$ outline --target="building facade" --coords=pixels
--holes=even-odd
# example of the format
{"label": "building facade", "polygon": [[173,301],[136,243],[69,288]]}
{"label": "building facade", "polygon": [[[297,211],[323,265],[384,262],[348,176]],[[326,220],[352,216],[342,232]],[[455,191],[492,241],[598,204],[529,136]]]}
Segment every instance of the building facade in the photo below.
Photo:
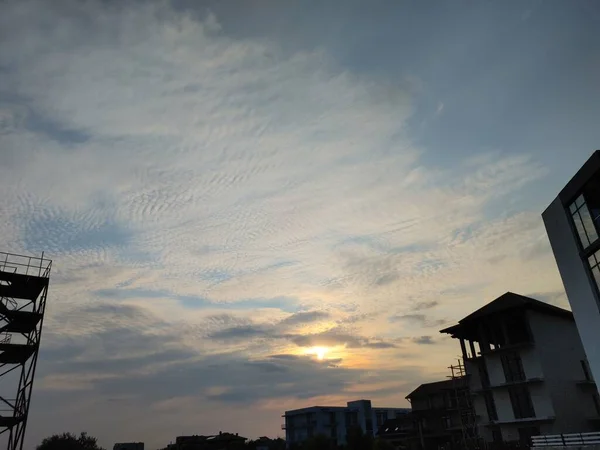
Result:
{"label": "building facade", "polygon": [[396,447],[413,450],[436,450],[442,448],[463,448],[462,444],[467,434],[474,436],[474,423],[475,417],[470,394],[467,377],[463,377],[430,383],[422,384],[406,397],[410,402],[412,407],[411,412],[385,422],[379,429],[378,436],[391,443]]}
{"label": "building facade", "polygon": [[592,379],[578,332],[571,312],[536,300],[509,292],[505,294],[463,319],[456,325],[440,331],[459,339],[462,351],[477,420],[477,430],[480,437],[487,442],[518,442],[527,443],[532,435],[585,432],[598,430],[600,411],[595,384]]}
{"label": "building facade", "polygon": [[286,433],[286,442],[288,447],[299,444],[312,437],[320,435],[330,438],[335,445],[345,445],[348,431],[355,427],[359,427],[365,434],[373,436],[377,435],[377,429],[388,419],[394,418],[398,415],[407,413],[411,410],[407,408],[386,408],[372,407],[370,399],[348,402],[346,407],[324,406],[315,406],[284,412],[285,422],[282,426]]}
{"label": "building facade", "polygon": [[600,380],[600,314],[600,238],[600,151],[596,151],[568,183],[542,215],[549,239],[568,299],[576,321],[580,336],[586,352],[591,371],[596,380]]}

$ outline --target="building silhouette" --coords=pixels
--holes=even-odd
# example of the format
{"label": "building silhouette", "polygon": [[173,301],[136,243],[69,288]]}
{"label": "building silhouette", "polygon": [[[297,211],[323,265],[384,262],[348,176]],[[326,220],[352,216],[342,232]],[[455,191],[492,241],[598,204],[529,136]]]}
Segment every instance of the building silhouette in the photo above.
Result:
{"label": "building silhouette", "polygon": [[596,380],[600,379],[600,241],[600,151],[596,151],[566,185],[542,215],[549,239],[569,302],[571,306],[589,363],[591,372]]}
{"label": "building silhouette", "polygon": [[387,420],[411,411],[407,408],[388,408],[372,407],[370,399],[348,402],[346,407],[324,406],[315,406],[284,412],[285,423],[281,426],[286,432],[286,442],[288,446],[301,443],[314,436],[321,435],[328,437],[336,445],[346,445],[348,432],[354,428],[359,428],[367,435],[372,436],[377,435],[378,428]]}

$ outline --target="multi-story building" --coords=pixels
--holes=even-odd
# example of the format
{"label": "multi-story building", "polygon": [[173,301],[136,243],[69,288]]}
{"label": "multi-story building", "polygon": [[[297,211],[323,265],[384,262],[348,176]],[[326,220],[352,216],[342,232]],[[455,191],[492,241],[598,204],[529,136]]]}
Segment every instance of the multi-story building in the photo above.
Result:
{"label": "multi-story building", "polygon": [[462,351],[476,415],[479,436],[488,442],[528,441],[532,435],[596,431],[600,417],[600,406],[575,323],[571,312],[536,300],[509,292],[464,318],[456,325],[440,331],[459,339]]}
{"label": "multi-story building", "polygon": [[337,445],[345,445],[348,431],[355,427],[360,427],[365,434],[373,436],[377,434],[377,430],[387,419],[396,417],[396,415],[410,412],[409,408],[384,408],[372,407],[370,399],[348,402],[346,407],[324,406],[315,406],[284,412],[285,424],[281,426],[286,432],[286,442],[288,447],[302,442],[314,436],[321,435],[328,437]]}
{"label": "multi-story building", "polygon": [[457,379],[453,379],[423,384],[413,391],[407,397],[411,403],[413,416],[415,420],[417,435],[422,448],[430,449],[444,448],[461,442],[464,434],[469,433],[469,426],[473,427],[474,415],[468,384],[466,376]]}
{"label": "multi-story building", "polygon": [[379,429],[378,436],[398,447],[423,450],[443,448],[461,448],[461,444],[466,436],[474,438],[474,422],[475,418],[467,378],[463,377],[422,384],[406,397],[410,402],[412,407],[411,412],[385,422]]}
{"label": "multi-story building", "polygon": [[590,366],[591,371],[596,380],[600,379],[600,241],[600,151],[596,151],[567,184],[544,212],[542,216],[556,261]]}

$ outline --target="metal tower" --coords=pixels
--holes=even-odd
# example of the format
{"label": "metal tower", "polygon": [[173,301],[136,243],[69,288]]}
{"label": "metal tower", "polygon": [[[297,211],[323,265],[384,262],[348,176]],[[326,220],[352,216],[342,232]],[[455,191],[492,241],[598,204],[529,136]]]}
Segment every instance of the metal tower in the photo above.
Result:
{"label": "metal tower", "polygon": [[22,450],[40,342],[52,260],[44,259],[43,252],[41,258],[18,255],[0,252],[0,431],[0,435],[9,432],[7,450]]}

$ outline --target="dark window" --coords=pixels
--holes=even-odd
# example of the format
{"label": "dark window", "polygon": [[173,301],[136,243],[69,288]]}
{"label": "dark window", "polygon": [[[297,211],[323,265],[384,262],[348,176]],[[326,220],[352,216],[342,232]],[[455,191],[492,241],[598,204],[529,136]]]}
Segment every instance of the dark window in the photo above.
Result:
{"label": "dark window", "polygon": [[600,417],[600,398],[598,394],[594,394],[593,397],[594,404],[597,415],[599,415]]}
{"label": "dark window", "polygon": [[366,419],[366,434],[370,436],[373,436],[373,424],[372,419]]}
{"label": "dark window", "polygon": [[492,436],[493,442],[498,443],[499,443],[503,442],[502,433],[501,434],[501,429],[497,427],[493,427],[492,430]]}
{"label": "dark window", "polygon": [[442,419],[444,429],[448,429],[452,427],[452,421],[450,416],[443,416]]}
{"label": "dark window", "polygon": [[512,382],[525,381],[525,375],[520,355],[514,352],[509,352],[511,353],[506,353],[501,356],[501,360],[505,376],[506,382],[508,383]]}
{"label": "dark window", "polygon": [[569,210],[571,215],[581,244],[584,249],[597,240],[598,236],[594,222],[584,198],[583,193],[570,205]]}
{"label": "dark window", "polygon": [[492,392],[486,390],[483,394],[487,412],[490,421],[494,421],[498,420],[497,412]]}
{"label": "dark window", "polygon": [[522,445],[526,446],[530,446],[531,444],[531,438],[532,436],[536,436],[540,434],[540,429],[537,427],[526,427],[524,428],[520,428],[518,429],[519,435],[519,440]]}
{"label": "dark window", "polygon": [[591,378],[590,372],[587,361],[585,360],[580,360],[581,364],[584,375],[584,379],[587,381],[593,381],[592,376]]}
{"label": "dark window", "polygon": [[513,410],[514,416],[517,419],[535,417],[535,413],[528,387],[526,385],[510,386],[509,389],[509,394]]}
{"label": "dark window", "polygon": [[351,427],[359,425],[358,424],[358,413],[356,412],[347,412],[345,416],[346,426],[347,428]]}
{"label": "dark window", "polygon": [[382,425],[387,419],[387,411],[383,411],[385,412],[377,412],[376,415],[376,419],[377,425],[378,427]]}
{"label": "dark window", "polygon": [[490,385],[489,376],[486,365],[484,359],[482,359],[478,367],[482,387],[487,389]]}

